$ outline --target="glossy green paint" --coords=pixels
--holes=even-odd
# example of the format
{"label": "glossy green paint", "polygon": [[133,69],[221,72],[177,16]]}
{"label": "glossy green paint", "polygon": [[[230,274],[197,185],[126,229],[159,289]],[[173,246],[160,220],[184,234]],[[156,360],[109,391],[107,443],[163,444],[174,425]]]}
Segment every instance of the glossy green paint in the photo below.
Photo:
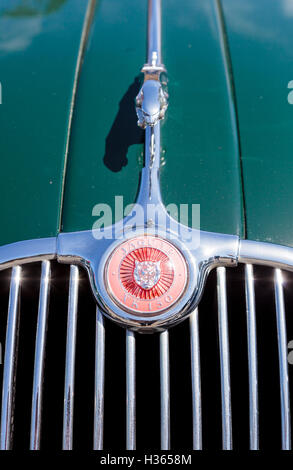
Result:
{"label": "glossy green paint", "polygon": [[179,6],[176,0],[163,1],[163,57],[168,69],[170,101],[166,122],[162,125],[162,144],[165,151],[166,164],[163,168],[161,179],[165,204],[174,203],[200,204],[201,220],[200,226],[202,230],[242,235],[244,234],[243,224],[242,197],[237,132],[228,72],[225,68],[225,45],[221,43],[223,39],[223,33],[219,19],[217,2],[212,0],[186,1]]}
{"label": "glossy green paint", "polygon": [[[233,103],[229,91],[229,77],[225,68],[225,52],[221,46],[219,25],[215,2],[207,0],[185,0],[183,9],[175,0],[163,0],[163,59],[168,69],[170,102],[166,120],[162,126],[162,193],[165,204],[201,204],[201,228],[205,230],[243,235],[242,202],[237,137],[233,115]],[[147,1],[134,2],[130,0],[101,0],[98,5],[80,79],[74,116],[66,182],[63,216],[63,231],[90,230],[97,217],[91,216],[95,204],[109,204],[114,211],[115,195],[123,195],[125,205],[134,202],[137,191],[143,152],[143,135],[136,124],[134,100],[140,85],[135,79],[146,57]]]}
{"label": "glossy green paint", "polygon": [[[1,224],[0,245],[26,239],[53,236],[57,234],[59,228],[66,137],[74,74],[81,32],[87,3],[76,0],[43,0],[28,8],[26,2],[2,2],[0,9],[0,79],[2,86],[2,103],[0,107],[1,141],[1,181],[0,194]],[[163,58],[168,70],[170,102],[165,121],[162,125],[162,192],[165,203],[201,204],[201,230],[245,235],[238,145],[232,90],[222,25],[218,15],[218,2],[210,0],[186,0],[182,9],[175,0],[163,0]],[[136,125],[134,102],[141,80],[139,72],[146,55],[147,1],[117,0],[99,0],[85,55],[77,96],[73,122],[64,198],[62,223],[64,231],[89,230],[97,217],[91,214],[95,204],[107,203],[114,209],[116,195],[124,196],[124,206],[135,201],[143,158],[143,133]],[[291,67],[293,52],[291,46],[293,14],[290,1],[222,0],[232,66],[239,124],[248,238],[293,246],[291,214],[293,210],[293,169],[291,153],[293,146],[293,111],[288,84],[293,78]]]}
{"label": "glossy green paint", "polygon": [[58,230],[61,201],[61,194],[67,126],[75,66],[86,7],[86,3],[78,0],[42,0],[38,2],[12,1],[1,1],[0,12],[0,79],[2,87],[2,103],[0,107],[0,123],[1,133],[0,144],[1,166],[0,205],[0,245],[27,239],[55,236]]}
{"label": "glossy green paint", "polygon": [[244,0],[223,0],[224,11],[232,60],[239,119],[244,182],[247,226],[247,238],[254,240],[265,241],[293,246],[293,106],[288,101],[288,84],[293,78],[293,50],[292,46],[293,34],[293,3],[289,0]]}
{"label": "glossy green paint", "polygon": [[102,0],[98,2],[87,49],[80,78],[73,120],[71,143],[69,153],[63,213],[63,231],[90,230],[97,217],[92,216],[93,207],[99,204],[106,204],[115,209],[115,196],[123,196],[125,205],[133,203],[137,192],[140,171],[143,161],[143,131],[138,128],[134,104],[134,100],[140,86],[140,70],[145,59],[146,52],[147,6],[146,1],[120,0]]}

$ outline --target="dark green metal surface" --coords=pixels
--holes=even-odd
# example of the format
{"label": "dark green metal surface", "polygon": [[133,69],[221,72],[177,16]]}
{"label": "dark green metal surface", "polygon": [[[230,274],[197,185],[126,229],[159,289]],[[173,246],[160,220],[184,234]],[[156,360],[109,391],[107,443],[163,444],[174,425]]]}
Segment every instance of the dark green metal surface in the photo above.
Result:
{"label": "dark green metal surface", "polygon": [[236,124],[233,112],[233,103],[229,80],[228,67],[221,23],[216,2],[207,0],[193,1],[186,1],[178,8],[178,0],[164,1],[163,18],[163,57],[168,69],[170,101],[166,122],[162,125],[162,142],[165,153],[166,164],[162,172],[162,182],[164,201],[168,204],[172,202],[179,203],[200,204],[201,220],[201,230],[243,235],[242,206],[242,198]]}
{"label": "dark green metal surface", "polygon": [[2,103],[0,107],[0,120],[1,136],[0,140],[1,170],[0,201],[0,245],[22,240],[56,235],[58,228],[67,125],[75,67],[86,4],[78,0],[45,0],[36,2],[2,1],[0,8],[0,79],[2,87]]}
{"label": "dark green metal surface", "polygon": [[[225,64],[225,55],[215,1],[184,1],[184,9],[174,0],[163,1],[163,58],[169,73],[170,102],[166,120],[162,126],[162,156],[164,160],[162,171],[162,193],[166,204],[201,204],[201,228],[205,230],[243,235],[240,176],[236,129],[233,119],[233,105],[229,87],[229,78]],[[137,191],[143,152],[143,134],[137,126],[134,105],[134,99],[139,89],[138,73],[145,59],[146,37],[147,2],[140,2],[113,0],[101,0],[98,5],[80,80],[74,116],[65,194],[63,218],[63,231],[89,230],[97,217],[92,216],[93,207],[99,203],[106,203],[114,209],[115,195],[123,195],[125,205],[134,202]]]}
{"label": "dark green metal surface", "polygon": [[[0,245],[26,239],[53,236],[58,232],[61,210],[63,231],[90,230],[97,217],[92,215],[94,205],[101,203],[108,204],[114,212],[115,196],[123,195],[124,206],[135,201],[143,159],[143,132],[137,127],[134,102],[141,80],[139,72],[146,55],[147,1],[119,0],[102,0],[98,2],[81,73],[74,113],[65,188],[63,211],[61,202],[67,127],[77,55],[87,2],[59,0],[3,2],[0,7],[0,65],[3,102],[0,107],[1,141],[1,182],[0,193],[1,225]],[[291,45],[293,13],[290,1],[223,0],[224,24],[219,13],[219,2],[215,0],[185,0],[184,7],[175,0],[163,0],[163,58],[168,70],[170,102],[165,121],[162,125],[162,168],[161,175],[163,199],[166,204],[201,204],[201,230],[245,235],[242,195],[244,191],[247,238],[293,245],[293,168],[291,155],[293,146],[293,97],[288,96],[291,91],[293,52]],[[242,187],[231,75],[229,67],[229,50],[231,58],[239,125],[244,188]]]}
{"label": "dark green metal surface", "polygon": [[247,226],[247,235],[249,239],[271,242],[293,246],[293,106],[288,103],[288,84],[293,78],[293,50],[292,46],[293,32],[293,5],[292,1],[257,0],[223,0],[224,11],[232,60],[239,119],[243,167]]}

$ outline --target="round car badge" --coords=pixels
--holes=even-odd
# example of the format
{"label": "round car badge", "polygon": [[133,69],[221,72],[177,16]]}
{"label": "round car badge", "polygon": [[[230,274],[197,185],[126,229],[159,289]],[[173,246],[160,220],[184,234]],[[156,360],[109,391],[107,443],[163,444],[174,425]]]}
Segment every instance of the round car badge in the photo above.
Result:
{"label": "round car badge", "polygon": [[114,249],[105,268],[105,281],[108,292],[114,302],[121,308],[135,314],[159,313],[168,309],[178,302],[185,290],[188,277],[188,271],[186,262],[180,251],[170,242],[158,237],[143,235],[124,242]]}

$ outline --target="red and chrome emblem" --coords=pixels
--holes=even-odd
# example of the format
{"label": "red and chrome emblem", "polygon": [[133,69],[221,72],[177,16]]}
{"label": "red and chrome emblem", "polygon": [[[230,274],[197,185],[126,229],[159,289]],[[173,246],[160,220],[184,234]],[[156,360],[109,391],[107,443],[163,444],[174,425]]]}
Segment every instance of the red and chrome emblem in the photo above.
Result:
{"label": "red and chrome emblem", "polygon": [[113,252],[107,264],[105,274],[105,278],[108,291],[114,301],[125,310],[143,314],[160,312],[170,307],[178,301],[184,292],[187,281],[187,266],[184,257],[174,245],[167,241],[159,237],[143,235],[127,241],[118,246]]}

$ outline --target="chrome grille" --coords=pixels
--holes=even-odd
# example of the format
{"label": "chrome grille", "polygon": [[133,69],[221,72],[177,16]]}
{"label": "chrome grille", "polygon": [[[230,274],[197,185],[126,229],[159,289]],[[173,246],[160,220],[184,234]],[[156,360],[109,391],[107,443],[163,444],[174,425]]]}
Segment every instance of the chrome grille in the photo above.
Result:
{"label": "chrome grille", "polygon": [[[92,296],[87,276],[83,269],[45,260],[41,263],[34,263],[2,271],[0,275],[1,303],[0,339],[5,355],[2,384],[1,449],[29,447],[34,450],[45,446],[67,449],[83,447],[88,449],[117,448],[160,448],[165,450],[180,448],[244,448],[281,447],[289,450],[291,445],[289,379],[286,323],[289,334],[293,335],[293,322],[289,314],[293,299],[290,287],[293,275],[284,271],[248,264],[229,269],[221,267],[210,274],[202,301],[188,320],[166,332],[150,335],[143,335],[124,330],[103,317]],[[152,436],[147,430],[152,424]]]}

